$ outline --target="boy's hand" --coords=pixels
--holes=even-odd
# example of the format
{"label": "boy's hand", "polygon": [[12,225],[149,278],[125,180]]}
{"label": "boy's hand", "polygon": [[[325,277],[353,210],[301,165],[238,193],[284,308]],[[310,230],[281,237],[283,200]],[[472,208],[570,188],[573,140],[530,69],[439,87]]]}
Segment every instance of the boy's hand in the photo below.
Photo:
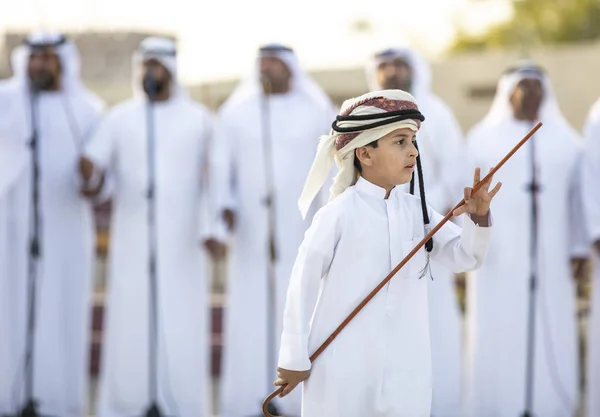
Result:
{"label": "boy's hand", "polygon": [[487,216],[489,211],[491,201],[499,191],[503,183],[497,183],[495,187],[490,191],[489,188],[492,182],[493,176],[489,178],[476,193],[473,193],[473,189],[480,181],[480,169],[479,167],[475,169],[474,176],[473,187],[465,187],[464,192],[464,197],[465,203],[460,207],[453,211],[453,215],[458,216],[464,213],[468,213],[474,216],[480,217]]}
{"label": "boy's hand", "polygon": [[274,383],[275,386],[285,386],[279,397],[284,397],[290,393],[298,384],[306,380],[310,375],[310,370],[300,371],[286,370],[288,369],[278,368],[278,379]]}

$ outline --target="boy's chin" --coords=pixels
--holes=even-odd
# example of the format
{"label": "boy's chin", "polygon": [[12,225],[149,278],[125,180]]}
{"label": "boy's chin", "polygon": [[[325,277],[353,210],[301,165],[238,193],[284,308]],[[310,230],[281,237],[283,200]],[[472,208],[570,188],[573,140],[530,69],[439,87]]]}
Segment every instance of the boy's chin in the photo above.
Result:
{"label": "boy's chin", "polygon": [[401,185],[408,184],[411,180],[412,176],[405,179],[403,178],[398,180],[396,185]]}

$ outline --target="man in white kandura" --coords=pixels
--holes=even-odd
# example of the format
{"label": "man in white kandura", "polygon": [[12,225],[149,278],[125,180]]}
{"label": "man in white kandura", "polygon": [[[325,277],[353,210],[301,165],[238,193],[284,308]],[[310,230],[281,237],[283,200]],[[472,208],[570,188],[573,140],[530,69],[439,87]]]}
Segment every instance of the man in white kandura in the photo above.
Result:
{"label": "man in white kandura", "polygon": [[[431,70],[429,64],[418,52],[410,47],[384,49],[374,55],[367,68],[368,83],[371,90],[390,89],[400,89],[411,93],[418,102],[423,113],[427,115],[427,121],[418,132],[418,145],[421,152],[424,170],[424,183],[427,190],[427,200],[434,210],[446,214],[462,197],[462,178],[465,147],[460,127],[451,110],[431,89]],[[431,262],[429,284],[430,331],[432,355],[433,389],[432,417],[451,417],[460,416],[462,412],[463,338],[461,313],[456,295],[453,272],[439,263]],[[418,177],[414,182],[418,184]]]}
{"label": "man in white kandura", "polygon": [[[97,412],[97,417],[127,417],[153,415],[152,405],[159,409],[162,416],[207,417],[211,415],[210,385],[210,331],[209,323],[210,277],[203,243],[216,257],[223,249],[216,239],[224,240],[226,233],[224,224],[219,230],[216,213],[210,211],[208,182],[205,176],[209,142],[213,132],[213,118],[207,109],[191,100],[178,81],[175,43],[169,39],[152,37],[143,41],[134,57],[134,97],[118,105],[109,112],[87,146],[79,168],[85,181],[85,192],[99,199],[111,197],[113,204],[105,327]],[[154,280],[149,261],[156,260]],[[153,206],[155,210],[154,222],[149,217]]]}
{"label": "man in white kandura", "polygon": [[584,128],[585,138],[582,175],[583,203],[585,214],[587,236],[593,246],[594,271],[592,287],[593,291],[591,302],[591,318],[589,324],[587,359],[587,380],[586,407],[587,417],[600,417],[600,188],[598,184],[600,177],[600,100],[598,100],[591,109]]}
{"label": "man in white kandura", "polygon": [[104,104],[84,86],[80,77],[80,59],[77,47],[60,32],[34,32],[12,54],[14,77],[0,85],[0,341],[0,415],[18,415],[31,399],[37,402],[37,407],[29,409],[42,416],[80,417],[86,414],[88,401],[88,370],[91,300],[95,243],[92,204],[80,195],[77,179],[77,162],[89,132],[98,121]]}
{"label": "man in white kandura", "polygon": [[[588,251],[583,226],[578,167],[580,158],[581,140],[560,112],[547,75],[539,66],[526,61],[507,71],[501,78],[489,114],[468,134],[468,168],[479,165],[484,169],[495,163],[540,121],[544,124],[529,141],[506,165],[498,177],[508,188],[497,198],[494,211],[495,222],[501,225],[493,236],[487,261],[468,281],[468,311],[469,359],[468,410],[470,417],[492,416],[513,417],[528,412],[540,417],[574,416],[578,397],[578,352],[574,277],[578,276]],[[535,277],[535,321],[530,327],[531,287],[531,276]],[[528,369],[532,369],[531,378],[528,384]]]}
{"label": "man in white kandura", "polygon": [[[314,157],[319,136],[330,131],[334,108],[326,94],[303,72],[294,51],[282,45],[267,45],[260,48],[254,70],[248,79],[244,80],[220,109],[220,128],[214,145],[219,148],[215,162],[222,185],[216,188],[227,193],[220,204],[234,234],[229,259],[222,380],[221,413],[223,417],[247,417],[259,414],[262,401],[272,386],[271,377],[276,368],[277,345],[281,331],[281,316],[289,277],[298,246],[310,222],[310,217],[305,220],[298,214],[295,203],[302,190],[303,181]],[[300,395],[296,394],[279,405],[286,415],[297,416],[300,412]]]}

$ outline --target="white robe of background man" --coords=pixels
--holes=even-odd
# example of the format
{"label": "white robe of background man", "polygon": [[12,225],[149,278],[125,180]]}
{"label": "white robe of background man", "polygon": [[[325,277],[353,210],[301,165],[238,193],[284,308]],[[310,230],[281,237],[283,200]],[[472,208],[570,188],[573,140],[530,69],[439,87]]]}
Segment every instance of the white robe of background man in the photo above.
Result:
{"label": "white robe of background man", "polygon": [[[311,370],[311,375],[303,384],[303,417],[429,417],[432,394],[431,361],[427,278],[418,277],[426,262],[425,251],[422,247],[398,273],[366,306],[310,366],[309,358],[351,312],[425,236],[420,198],[404,193],[400,187],[394,188],[386,200],[386,190],[360,177],[355,186],[351,186],[318,212],[301,246],[291,277],[285,310],[279,367],[291,370]],[[478,227],[467,216],[462,230],[450,221],[435,234],[431,256],[447,268],[458,272],[477,268],[485,258],[492,227]],[[432,227],[439,223],[443,216],[428,207]]]}
{"label": "white robe of background man", "polygon": [[[35,102],[37,111],[40,181],[41,258],[38,263],[36,277],[35,323],[33,363],[34,375],[33,394],[39,405],[38,411],[43,415],[67,417],[81,417],[87,412],[90,311],[94,249],[94,226],[92,205],[79,194],[77,167],[80,150],[88,132],[99,119],[103,103],[84,87],[80,79],[79,53],[73,43],[66,41],[54,48],[62,65],[61,87],[59,91],[42,91]],[[25,344],[27,327],[29,238],[32,224],[32,155],[28,145],[32,135],[27,69],[30,47],[22,44],[12,53],[14,77],[0,86],[0,356],[0,415],[16,413],[25,403]],[[56,43],[63,35],[56,33],[35,32],[28,37],[29,42],[39,44]]]}
{"label": "white robe of background man", "polygon": [[[143,60],[154,58],[160,61],[171,73],[174,81],[172,95],[167,101],[154,103],[156,189],[158,361],[157,372],[159,405],[166,416],[189,417],[210,417],[210,379],[209,298],[210,280],[202,240],[211,233],[206,208],[206,193],[201,193],[203,181],[202,171],[213,126],[212,118],[208,110],[189,99],[177,82],[176,58],[165,54],[173,52],[175,44],[163,38],[147,38],[134,58],[133,71],[139,71]],[[96,416],[101,417],[130,417],[143,415],[150,404],[149,378],[149,254],[146,193],[148,177],[146,122],[147,99],[140,93],[141,81],[136,77],[134,97],[118,105],[110,111],[86,148],[86,156],[105,170],[110,179],[105,195],[112,197],[111,237],[105,323],[99,392]]]}
{"label": "white robe of background man", "polygon": [[[431,67],[420,54],[413,49],[405,47],[385,50],[385,58],[373,58],[367,68],[368,83],[371,91],[383,89],[377,82],[377,67],[382,60],[389,61],[398,58],[404,60],[412,69],[412,78],[411,93],[419,103],[419,107],[426,119],[417,135],[417,141],[422,161],[427,203],[437,211],[444,214],[462,198],[463,183],[462,179],[464,152],[465,147],[460,127],[451,109],[431,90]],[[433,381],[433,391],[432,414],[436,417],[452,417],[462,415],[462,398],[463,352],[461,315],[454,284],[454,272],[435,261],[431,263],[431,274],[433,281],[428,274],[429,288],[430,327]],[[418,182],[416,178],[415,189],[418,193]],[[408,191],[408,185],[402,187]]]}
{"label": "white robe of background man", "polygon": [[[527,188],[531,181],[531,150],[534,143],[538,182],[542,188],[538,196],[538,275],[535,330],[534,391],[533,415],[537,417],[557,417],[574,415],[578,399],[578,350],[576,320],[575,289],[570,266],[570,258],[587,252],[585,235],[582,231],[582,210],[578,185],[578,164],[582,141],[561,114],[547,76],[541,76],[544,97],[540,109],[541,129],[498,172],[494,179],[503,183],[503,189],[494,201],[494,218],[498,226],[492,239],[489,254],[482,268],[475,272],[468,282],[469,385],[468,408],[470,417],[514,417],[522,414],[525,410],[528,323],[531,264],[530,246],[532,221],[530,193]],[[515,120],[509,100],[520,79],[532,77],[521,72],[510,72],[500,79],[496,96],[488,115],[468,134],[469,162],[467,170],[479,165],[485,173],[523,138],[535,123]]]}
{"label": "white robe of background man", "polygon": [[[286,51],[277,53],[292,73],[291,92],[269,96],[268,101],[269,134],[272,152],[272,160],[265,162],[262,127],[264,98],[256,68],[250,78],[241,84],[220,110],[220,132],[215,140],[216,154],[214,163],[222,168],[214,174],[220,177],[221,184],[218,188],[229,192],[221,201],[222,208],[232,208],[237,214],[237,224],[229,254],[227,293],[227,303],[224,322],[224,342],[220,410],[222,417],[245,417],[260,413],[262,401],[270,393],[276,370],[277,348],[281,331],[281,319],[288,281],[296,254],[310,220],[303,220],[297,209],[297,202],[315,154],[320,135],[327,134],[335,117],[335,110],[327,97],[307,75],[303,73],[294,54]],[[264,203],[266,197],[265,174],[265,163],[272,163],[276,219],[275,229],[278,260],[275,266],[276,287],[275,306],[267,319],[268,263],[268,210]],[[300,394],[294,393],[280,403],[285,413],[292,416],[300,415]],[[267,367],[267,320],[275,326],[271,343],[271,372]]]}
{"label": "white robe of background man", "polygon": [[[600,99],[591,109],[585,128],[585,150],[583,160],[582,181],[585,215],[588,236],[592,243],[600,240],[600,188],[599,184],[600,178]],[[592,286],[593,290],[591,302],[591,319],[589,325],[587,356],[587,400],[586,409],[587,417],[600,417],[600,254],[594,248],[594,273]]]}

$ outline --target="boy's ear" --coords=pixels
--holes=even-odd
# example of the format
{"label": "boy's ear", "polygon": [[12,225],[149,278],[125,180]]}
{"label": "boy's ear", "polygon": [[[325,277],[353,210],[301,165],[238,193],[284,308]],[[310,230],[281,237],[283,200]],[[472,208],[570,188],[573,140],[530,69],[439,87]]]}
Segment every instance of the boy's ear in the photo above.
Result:
{"label": "boy's ear", "polygon": [[359,160],[362,166],[371,166],[372,164],[372,160],[368,147],[361,147],[356,149],[356,156]]}

